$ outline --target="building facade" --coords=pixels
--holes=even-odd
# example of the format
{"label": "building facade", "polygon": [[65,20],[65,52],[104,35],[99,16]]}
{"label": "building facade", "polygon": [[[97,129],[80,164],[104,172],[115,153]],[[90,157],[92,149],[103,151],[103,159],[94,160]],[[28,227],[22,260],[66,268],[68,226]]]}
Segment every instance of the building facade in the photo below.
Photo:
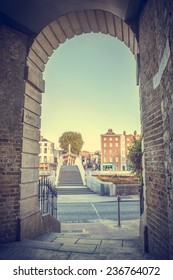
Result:
{"label": "building facade", "polygon": [[134,131],[134,134],[126,134],[125,130],[122,134],[115,134],[112,129],[108,129],[108,132],[104,134],[101,134],[101,170],[105,171],[107,170],[124,171],[128,171],[130,170],[130,166],[127,159],[128,151],[128,149],[131,145],[134,138],[139,138],[140,136],[139,134],[138,136],[136,131]]}
{"label": "building facade", "polygon": [[101,152],[99,151],[92,152],[86,151],[81,151],[80,155],[82,164],[85,167],[83,168],[87,168],[100,169],[101,157]]}
{"label": "building facade", "polygon": [[56,171],[58,159],[58,152],[55,148],[55,147],[54,143],[41,136],[40,139],[40,143],[39,141],[40,146],[39,163],[39,170],[40,176],[42,176],[51,175],[53,170]]}

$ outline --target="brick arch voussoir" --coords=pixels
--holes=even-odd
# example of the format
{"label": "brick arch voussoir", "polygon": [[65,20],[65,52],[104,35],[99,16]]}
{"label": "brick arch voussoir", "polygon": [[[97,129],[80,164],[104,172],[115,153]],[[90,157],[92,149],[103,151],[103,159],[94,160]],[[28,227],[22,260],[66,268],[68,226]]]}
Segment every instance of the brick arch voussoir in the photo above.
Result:
{"label": "brick arch voussoir", "polygon": [[36,74],[41,77],[43,72],[44,72],[45,66],[49,58],[58,47],[67,40],[84,33],[92,33],[90,32],[108,34],[116,38],[125,43],[135,57],[137,56],[138,52],[138,44],[135,36],[133,32],[130,27],[123,20],[109,12],[100,10],[85,10],[83,11],[77,11],[71,12],[60,17],[47,25],[38,35],[35,39],[29,51],[27,61],[28,66],[35,70]]}

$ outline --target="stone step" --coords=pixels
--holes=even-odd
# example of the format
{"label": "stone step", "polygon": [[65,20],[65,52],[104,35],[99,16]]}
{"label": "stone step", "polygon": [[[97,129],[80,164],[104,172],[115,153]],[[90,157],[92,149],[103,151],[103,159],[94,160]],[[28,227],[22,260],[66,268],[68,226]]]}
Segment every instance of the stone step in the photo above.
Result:
{"label": "stone step", "polygon": [[82,180],[81,175],[77,166],[62,166],[60,170],[58,182],[58,186],[76,186],[74,185],[78,186],[81,185],[82,187],[83,183]]}
{"label": "stone step", "polygon": [[82,182],[81,178],[73,178],[69,177],[71,178],[61,177],[63,178],[59,178],[59,181],[81,181]]}
{"label": "stone step", "polygon": [[56,185],[59,186],[65,186],[63,187],[68,186],[83,186],[83,184],[81,183],[70,183],[68,182],[64,183],[60,182]]}
{"label": "stone step", "polygon": [[92,194],[94,193],[90,190],[86,188],[84,189],[80,188],[82,189],[78,188],[74,189],[68,188],[57,188],[58,195],[74,195],[81,194],[79,195],[86,194]]}

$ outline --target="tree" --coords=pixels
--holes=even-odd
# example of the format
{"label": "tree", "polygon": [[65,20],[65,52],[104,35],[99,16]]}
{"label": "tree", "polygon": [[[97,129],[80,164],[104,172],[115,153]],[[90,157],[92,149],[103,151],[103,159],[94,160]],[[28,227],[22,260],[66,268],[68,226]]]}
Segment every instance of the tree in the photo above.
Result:
{"label": "tree", "polygon": [[127,157],[131,166],[132,170],[132,171],[136,176],[139,180],[140,182],[142,179],[142,152],[141,141],[141,137],[138,139],[133,138],[132,144],[128,149],[129,152]]}
{"label": "tree", "polygon": [[60,148],[61,148],[66,152],[68,152],[69,148],[69,143],[71,146],[71,152],[75,154],[79,155],[80,152],[84,143],[82,137],[82,135],[80,133],[71,131],[66,131],[68,132],[64,132],[59,139]]}

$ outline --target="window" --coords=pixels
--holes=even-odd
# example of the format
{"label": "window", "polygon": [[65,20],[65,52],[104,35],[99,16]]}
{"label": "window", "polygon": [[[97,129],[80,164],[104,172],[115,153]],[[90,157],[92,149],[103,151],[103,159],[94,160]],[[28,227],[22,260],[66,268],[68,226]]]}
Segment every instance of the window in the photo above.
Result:
{"label": "window", "polygon": [[104,147],[108,146],[106,145],[108,144],[104,143]]}
{"label": "window", "polygon": [[112,147],[112,143],[110,143],[110,147]]}
{"label": "window", "polygon": [[106,157],[104,157],[104,162],[106,162]]}
{"label": "window", "polygon": [[118,147],[118,143],[115,143],[115,147]]}
{"label": "window", "polygon": [[118,156],[117,158],[116,156],[116,162],[120,161],[119,160]]}
{"label": "window", "polygon": [[46,164],[47,160],[47,156],[44,156],[44,161]]}
{"label": "window", "polygon": [[109,153],[112,154],[112,150],[110,150]]}
{"label": "window", "polygon": [[44,146],[47,146],[47,143],[44,143]]}
{"label": "window", "polygon": [[112,141],[112,137],[110,137],[109,140]]}
{"label": "window", "polygon": [[108,138],[104,137],[104,141],[106,141],[106,139]]}
{"label": "window", "polygon": [[57,163],[57,157],[54,157],[54,163]]}
{"label": "window", "polygon": [[110,156],[110,162],[114,161],[113,160],[112,156],[111,158]]}
{"label": "window", "polygon": [[116,136],[115,141],[118,141],[118,138]]}
{"label": "window", "polygon": [[106,154],[106,150],[104,150],[104,154]]}
{"label": "window", "polygon": [[47,153],[47,148],[44,148],[44,153]]}

